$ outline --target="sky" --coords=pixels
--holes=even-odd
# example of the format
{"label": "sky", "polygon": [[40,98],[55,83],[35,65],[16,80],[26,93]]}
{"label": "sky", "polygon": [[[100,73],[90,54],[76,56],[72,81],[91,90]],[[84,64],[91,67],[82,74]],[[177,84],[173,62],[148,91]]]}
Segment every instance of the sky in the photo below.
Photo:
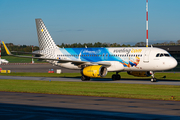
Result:
{"label": "sky", "polygon": [[[0,40],[6,43],[12,43],[16,45],[34,45],[38,46],[38,40],[36,31],[35,18],[41,18],[44,22],[52,37],[54,39],[55,43],[59,45],[63,43],[67,44],[78,43],[93,43],[97,42],[106,43],[131,44],[132,45],[138,42],[146,42],[146,0],[0,0]],[[149,44],[158,42],[169,41],[176,41],[180,39],[180,0],[149,0],[148,6],[149,22]]]}

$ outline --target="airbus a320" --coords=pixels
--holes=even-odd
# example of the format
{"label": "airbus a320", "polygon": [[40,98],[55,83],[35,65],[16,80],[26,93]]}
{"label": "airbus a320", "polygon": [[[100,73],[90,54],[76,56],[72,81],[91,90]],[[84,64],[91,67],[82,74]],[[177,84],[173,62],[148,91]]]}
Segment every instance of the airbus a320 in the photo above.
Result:
{"label": "airbus a320", "polygon": [[[87,81],[91,78],[100,78],[106,76],[108,72],[116,72],[116,74],[112,75],[112,80],[120,80],[121,76],[117,73],[124,71],[131,75],[142,77],[152,76],[151,81],[156,83],[156,79],[154,76],[154,71],[162,71],[171,69],[177,66],[177,61],[165,50],[159,48],[151,47],[114,47],[86,48],[88,47],[82,48],[59,48],[55,43],[47,29],[42,19],[35,19],[39,44],[39,50],[31,53],[37,59],[44,60],[54,65],[63,67],[71,69],[80,69],[82,75],[81,78],[82,81]],[[4,42],[2,42],[8,55],[13,55],[8,49]],[[33,57],[27,56],[21,56],[15,55],[13,56],[31,58]]]}

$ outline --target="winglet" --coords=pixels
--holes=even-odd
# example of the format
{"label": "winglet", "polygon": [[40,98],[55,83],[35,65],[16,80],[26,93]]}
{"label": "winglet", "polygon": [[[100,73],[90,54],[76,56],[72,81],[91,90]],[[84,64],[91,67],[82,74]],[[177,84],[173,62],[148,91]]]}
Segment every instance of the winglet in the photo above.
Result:
{"label": "winglet", "polygon": [[10,55],[11,55],[11,53],[5,44],[3,40],[2,43],[5,49],[7,54]]}

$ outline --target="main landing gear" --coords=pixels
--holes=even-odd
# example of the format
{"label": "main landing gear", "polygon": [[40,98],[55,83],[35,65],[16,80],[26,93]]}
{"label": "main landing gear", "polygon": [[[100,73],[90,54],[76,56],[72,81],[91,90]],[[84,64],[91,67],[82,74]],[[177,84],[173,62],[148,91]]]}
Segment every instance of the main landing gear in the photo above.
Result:
{"label": "main landing gear", "polygon": [[113,82],[115,80],[120,80],[121,78],[121,77],[118,73],[117,71],[116,74],[113,74],[112,77]]}
{"label": "main landing gear", "polygon": [[81,76],[82,74],[81,79],[83,81],[90,81],[90,77],[85,76],[83,73],[83,68],[87,67],[86,66],[82,66],[81,71],[80,69]]}
{"label": "main landing gear", "polygon": [[151,71],[150,70],[151,75],[152,79],[151,77],[151,82],[156,82],[156,79],[153,72]]}
{"label": "main landing gear", "polygon": [[82,81],[90,81],[90,77],[89,77],[82,75],[81,78]]}

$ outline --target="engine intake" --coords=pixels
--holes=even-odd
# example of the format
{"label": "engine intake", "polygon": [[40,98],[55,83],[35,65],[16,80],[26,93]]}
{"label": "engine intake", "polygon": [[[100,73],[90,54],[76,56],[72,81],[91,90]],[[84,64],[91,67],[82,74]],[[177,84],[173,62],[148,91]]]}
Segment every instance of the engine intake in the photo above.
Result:
{"label": "engine intake", "polygon": [[85,76],[92,77],[103,77],[107,75],[107,68],[101,65],[91,65],[93,66],[88,66],[81,70],[81,74]]}

